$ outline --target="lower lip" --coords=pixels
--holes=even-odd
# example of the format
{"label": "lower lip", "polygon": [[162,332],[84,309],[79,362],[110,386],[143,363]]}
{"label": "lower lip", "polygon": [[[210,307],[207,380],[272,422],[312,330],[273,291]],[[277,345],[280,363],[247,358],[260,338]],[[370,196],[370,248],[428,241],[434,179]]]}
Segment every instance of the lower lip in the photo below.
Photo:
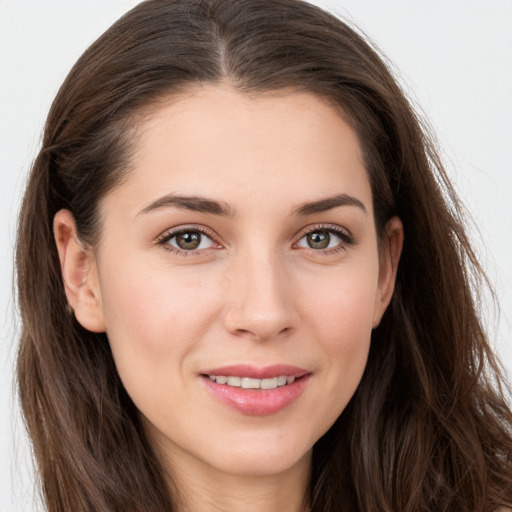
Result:
{"label": "lower lip", "polygon": [[289,384],[268,390],[256,390],[230,386],[223,384],[218,384],[205,376],[202,377],[206,387],[211,394],[219,401],[237,411],[243,414],[254,416],[265,416],[277,413],[283,410],[292,404],[300,397],[304,390],[309,379],[309,374],[295,380],[292,384]]}

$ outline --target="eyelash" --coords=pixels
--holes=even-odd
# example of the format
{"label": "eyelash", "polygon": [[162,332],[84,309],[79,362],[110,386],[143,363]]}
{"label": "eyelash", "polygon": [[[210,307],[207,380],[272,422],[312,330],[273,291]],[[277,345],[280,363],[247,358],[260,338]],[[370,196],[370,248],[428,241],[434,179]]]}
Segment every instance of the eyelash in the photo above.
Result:
{"label": "eyelash", "polygon": [[209,238],[216,245],[221,246],[215,240],[214,234],[209,230],[200,226],[186,226],[164,232],[161,236],[156,239],[156,244],[160,246],[165,250],[181,256],[192,256],[212,250],[213,248],[194,250],[183,250],[169,244],[168,242],[182,233],[198,233]]}
{"label": "eyelash", "polygon": [[302,232],[295,245],[311,233],[320,232],[331,234],[333,234],[338,237],[341,241],[337,246],[330,248],[323,249],[303,248],[303,249],[315,255],[321,254],[322,255],[332,255],[344,251],[357,244],[357,239],[345,229],[335,225],[318,224],[307,228]]}
{"label": "eyelash", "polygon": [[[349,247],[356,245],[357,241],[355,237],[348,232],[347,230],[336,225],[327,225],[319,224],[310,227],[303,231],[298,239],[293,245],[296,246],[305,237],[312,233],[321,232],[333,234],[342,241],[336,246],[324,249],[300,248],[315,255],[331,255],[342,251],[346,251]],[[207,237],[215,244],[220,247],[220,245],[215,239],[215,235],[209,230],[200,226],[185,226],[165,232],[156,239],[156,245],[162,246],[163,249],[177,255],[184,256],[192,256],[206,252],[217,248],[212,248],[193,250],[183,250],[169,244],[168,242],[182,233],[198,233]]]}

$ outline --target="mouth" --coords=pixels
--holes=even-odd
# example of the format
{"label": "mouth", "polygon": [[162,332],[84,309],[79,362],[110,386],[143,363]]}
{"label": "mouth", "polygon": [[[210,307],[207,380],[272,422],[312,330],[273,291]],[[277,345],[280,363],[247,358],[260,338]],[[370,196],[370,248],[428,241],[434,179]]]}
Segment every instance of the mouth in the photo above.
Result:
{"label": "mouth", "polygon": [[268,390],[292,384],[296,380],[296,376],[286,376],[286,375],[270,378],[261,379],[241,376],[206,375],[208,378],[218,384],[239,388],[248,389],[257,389]]}
{"label": "mouth", "polygon": [[200,373],[206,388],[216,400],[245,415],[256,416],[265,416],[277,413],[287,408],[299,399],[310,381],[311,373],[304,369],[288,365],[275,365],[263,368],[258,368],[248,365],[235,365],[205,371]]}

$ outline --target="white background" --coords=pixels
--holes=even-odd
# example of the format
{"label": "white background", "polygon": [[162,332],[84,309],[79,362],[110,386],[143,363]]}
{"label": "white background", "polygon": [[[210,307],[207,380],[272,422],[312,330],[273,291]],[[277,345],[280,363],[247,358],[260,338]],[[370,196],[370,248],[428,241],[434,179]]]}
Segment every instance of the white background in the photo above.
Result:
{"label": "white background", "polygon": [[[315,2],[353,21],[369,35],[396,66],[403,84],[416,103],[420,105],[437,132],[450,174],[479,229],[471,230],[481,259],[496,287],[501,305],[501,315],[487,309],[487,322],[508,372],[512,376],[512,231],[510,227],[512,219],[512,0],[320,0]],[[134,0],[0,0],[0,327],[0,512],[35,512],[27,444],[13,398],[12,371],[16,342],[12,292],[12,251],[18,206],[27,171],[39,145],[43,122],[51,101],[69,69],[85,48],[121,15],[138,2]]]}

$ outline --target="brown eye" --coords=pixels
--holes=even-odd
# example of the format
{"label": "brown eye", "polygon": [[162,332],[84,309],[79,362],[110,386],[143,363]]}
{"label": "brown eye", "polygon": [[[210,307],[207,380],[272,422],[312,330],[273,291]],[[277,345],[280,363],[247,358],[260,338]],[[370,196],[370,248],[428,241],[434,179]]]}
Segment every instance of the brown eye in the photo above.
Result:
{"label": "brown eye", "polygon": [[341,228],[335,227],[320,227],[318,228],[306,233],[300,238],[296,244],[296,247],[300,248],[318,250],[318,251],[335,249],[338,248],[346,248],[354,243],[353,238]]}
{"label": "brown eye", "polygon": [[198,248],[200,244],[201,240],[201,234],[196,232],[184,232],[176,235],[176,242],[179,248],[185,250],[193,250]]}
{"label": "brown eye", "polygon": [[328,248],[331,240],[331,236],[329,232],[325,231],[316,231],[306,235],[307,244],[310,248],[317,249],[324,249]]}
{"label": "brown eye", "polygon": [[182,231],[170,236],[162,242],[167,244],[176,249],[183,251],[190,251],[208,249],[215,245],[212,239],[208,236],[200,231],[194,230],[190,230],[186,231]]}

